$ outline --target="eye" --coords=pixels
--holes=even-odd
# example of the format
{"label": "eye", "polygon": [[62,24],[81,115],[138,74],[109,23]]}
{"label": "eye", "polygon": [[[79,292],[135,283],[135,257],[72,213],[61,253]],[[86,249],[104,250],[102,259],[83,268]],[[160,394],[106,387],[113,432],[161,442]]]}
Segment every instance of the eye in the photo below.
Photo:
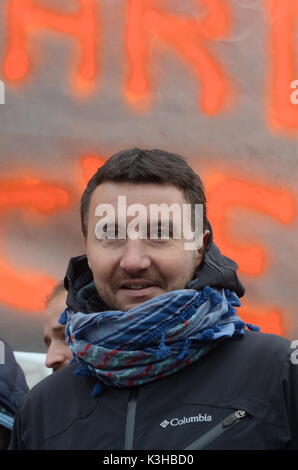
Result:
{"label": "eye", "polygon": [[163,233],[162,230],[158,230],[157,235],[158,238],[152,238],[148,239],[154,244],[164,244],[168,243],[173,239],[173,235],[171,231],[168,232],[170,233]]}
{"label": "eye", "polygon": [[163,240],[168,240],[172,238],[173,238],[173,233],[171,229],[167,230],[162,230],[162,228],[159,228],[158,231],[158,239]]}
{"label": "eye", "polygon": [[118,232],[118,227],[110,224],[104,227],[105,238],[110,241],[117,240],[118,238],[119,233]]}
{"label": "eye", "polygon": [[163,228],[162,224],[158,224],[158,226],[153,226],[151,231],[150,229],[151,238],[152,242],[154,240],[167,240],[172,238],[173,236],[173,232],[170,225],[170,227],[167,226],[167,223]]}

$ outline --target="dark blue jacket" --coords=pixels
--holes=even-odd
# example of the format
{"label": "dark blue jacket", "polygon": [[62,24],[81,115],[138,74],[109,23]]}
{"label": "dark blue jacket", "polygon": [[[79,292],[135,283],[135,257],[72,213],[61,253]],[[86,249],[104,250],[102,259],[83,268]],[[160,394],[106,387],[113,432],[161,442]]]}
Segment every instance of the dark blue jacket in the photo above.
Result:
{"label": "dark blue jacket", "polygon": [[[17,415],[10,449],[66,449],[127,450],[160,449],[164,450],[197,449],[298,449],[298,366],[291,362],[291,350],[289,340],[277,336],[247,331],[243,338],[223,340],[217,347],[194,363],[169,376],[141,386],[122,389],[108,388],[98,397],[91,397],[96,378],[72,375],[76,365],[71,365],[45,379],[33,388]],[[65,282],[68,292],[67,304],[74,310],[89,313],[107,308],[96,292],[86,256],[71,259]],[[245,292],[236,275],[237,264],[222,255],[211,241],[208,245],[203,264],[193,280],[187,287],[199,289],[207,285],[232,289],[240,296]]]}
{"label": "dark blue jacket", "polygon": [[191,365],[163,379],[128,389],[107,389],[97,398],[90,396],[96,380],[92,377],[73,376],[74,364],[48,377],[33,387],[16,418],[10,449],[23,449],[52,450],[56,449],[81,450],[141,450],[222,449],[263,450],[298,449],[297,399],[298,393],[298,366],[290,363],[289,356],[289,341],[278,336],[247,331],[243,338],[223,340],[215,349]]}
{"label": "dark blue jacket", "polygon": [[24,399],[25,396],[29,390],[23,371],[16,361],[12,350],[8,343],[1,339],[1,353],[3,349],[2,347],[4,344],[4,363],[0,363],[0,408],[4,408],[11,416],[15,415],[17,409]]}

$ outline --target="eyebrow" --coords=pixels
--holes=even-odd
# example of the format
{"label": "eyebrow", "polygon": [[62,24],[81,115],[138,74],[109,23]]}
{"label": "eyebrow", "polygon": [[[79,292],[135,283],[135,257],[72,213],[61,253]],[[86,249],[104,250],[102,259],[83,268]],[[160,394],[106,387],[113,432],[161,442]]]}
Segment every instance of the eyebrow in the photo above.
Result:
{"label": "eyebrow", "polygon": [[50,342],[50,337],[49,339],[48,335],[44,335],[43,338],[43,340],[46,345],[47,347],[49,342]]}
{"label": "eyebrow", "polygon": [[[164,219],[160,220],[151,222],[149,221],[147,224],[147,229],[150,228],[150,225],[160,228],[162,224],[162,222],[168,223],[169,224],[169,228],[170,230],[173,229],[174,225],[172,220],[170,219]],[[114,225],[115,231],[118,231],[119,225],[116,221]],[[110,224],[106,223],[102,228],[106,230],[109,226]],[[120,227],[124,226],[121,223]],[[126,224],[126,228],[127,226],[129,224]]]}
{"label": "eyebrow", "polygon": [[159,228],[161,227],[163,222],[164,222],[169,225],[169,229],[172,229],[174,225],[172,220],[170,219],[161,219],[163,220],[154,221],[152,222],[147,224],[147,227],[151,228],[150,227],[151,223],[153,227],[157,227]]}
{"label": "eyebrow", "polygon": [[[65,329],[65,326],[63,325],[58,325],[54,326],[51,330],[54,332],[60,332],[60,331]],[[43,339],[46,344],[51,341],[49,336],[47,335],[43,335]]]}
{"label": "eyebrow", "polygon": [[64,329],[66,327],[63,325],[57,325],[56,327],[55,325],[52,329],[52,331],[56,332],[60,332],[59,331]]}

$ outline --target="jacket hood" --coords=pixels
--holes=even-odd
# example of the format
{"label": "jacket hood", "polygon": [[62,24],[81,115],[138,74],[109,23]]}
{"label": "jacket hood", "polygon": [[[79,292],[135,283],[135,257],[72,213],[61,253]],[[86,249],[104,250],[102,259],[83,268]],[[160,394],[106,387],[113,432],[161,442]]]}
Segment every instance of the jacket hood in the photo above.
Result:
{"label": "jacket hood", "polygon": [[14,415],[29,390],[25,377],[24,372],[16,361],[11,347],[5,341],[1,340],[4,345],[4,364],[0,364],[0,407],[4,407],[8,411]]}
{"label": "jacket hood", "polygon": [[[210,235],[205,252],[203,262],[195,273],[193,280],[188,283],[186,287],[189,288],[199,290],[206,286],[221,288],[226,288],[234,291],[241,298],[244,294],[245,290],[238,278],[237,273],[238,265],[231,259],[223,255],[213,241],[213,234],[211,225],[209,224]],[[94,284],[92,272],[89,267],[86,255],[81,255],[70,259],[64,282],[66,288],[68,292],[66,304],[74,311],[81,311],[87,313],[91,313],[110,309],[104,302],[98,294]]]}

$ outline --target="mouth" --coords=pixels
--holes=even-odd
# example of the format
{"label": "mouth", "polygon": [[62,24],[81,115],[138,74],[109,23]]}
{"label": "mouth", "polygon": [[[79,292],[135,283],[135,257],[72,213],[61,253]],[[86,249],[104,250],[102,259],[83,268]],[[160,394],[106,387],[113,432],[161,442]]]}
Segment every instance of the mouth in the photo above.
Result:
{"label": "mouth", "polygon": [[152,284],[148,282],[133,282],[127,283],[129,282],[121,284],[120,289],[118,289],[122,292],[125,292],[128,296],[139,297],[147,296],[153,294],[156,289],[159,289],[159,286]]}

